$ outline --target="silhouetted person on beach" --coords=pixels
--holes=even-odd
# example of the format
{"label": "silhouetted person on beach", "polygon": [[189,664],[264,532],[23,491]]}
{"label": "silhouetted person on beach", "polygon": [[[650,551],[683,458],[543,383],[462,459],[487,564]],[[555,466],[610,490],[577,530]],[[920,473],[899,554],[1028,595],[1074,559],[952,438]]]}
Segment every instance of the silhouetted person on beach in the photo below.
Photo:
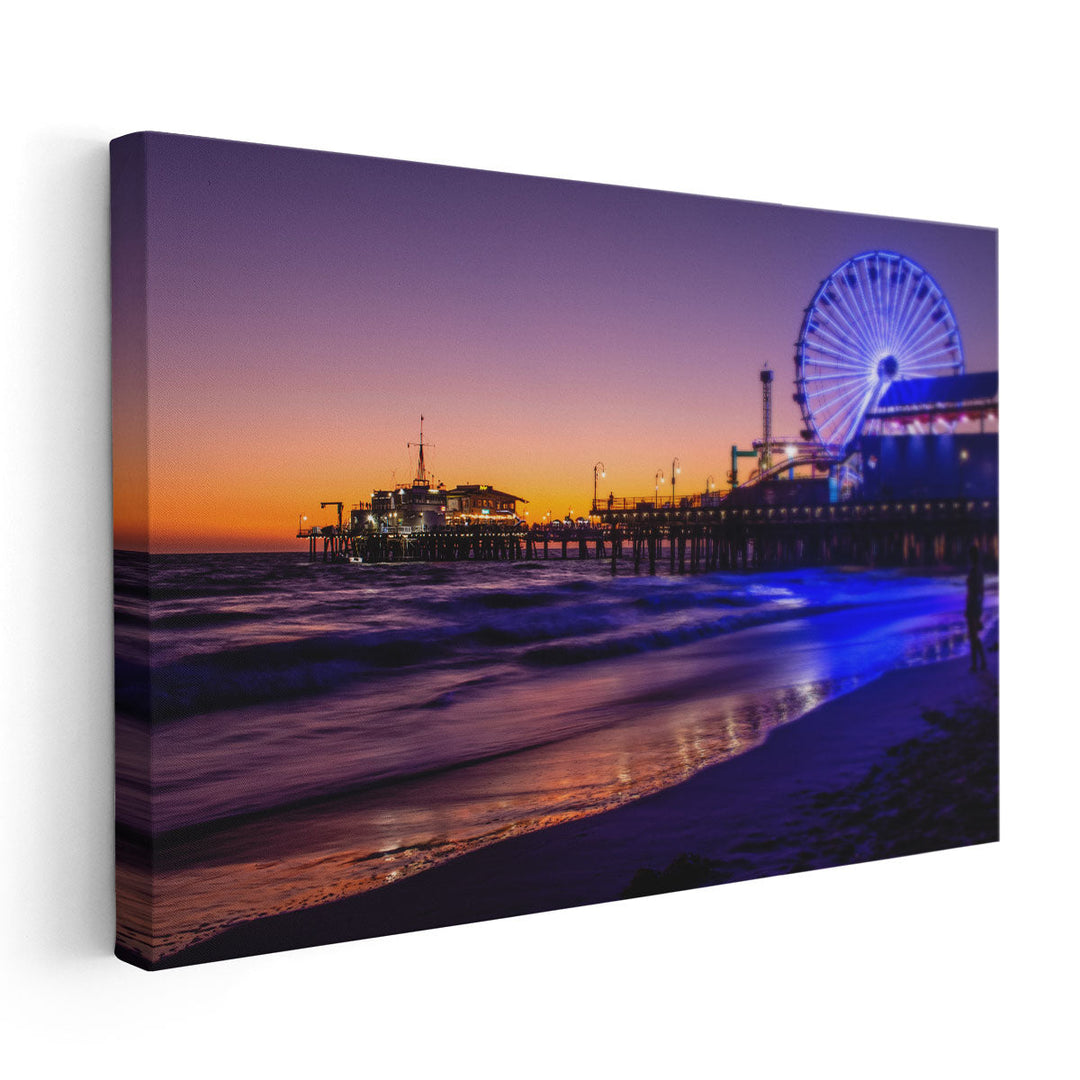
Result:
{"label": "silhouetted person on beach", "polygon": [[969,571],[967,577],[967,588],[965,612],[971,648],[971,670],[976,672],[979,661],[983,670],[987,667],[985,651],[979,635],[982,628],[982,619],[984,592],[984,575],[978,545],[973,543],[969,549]]}

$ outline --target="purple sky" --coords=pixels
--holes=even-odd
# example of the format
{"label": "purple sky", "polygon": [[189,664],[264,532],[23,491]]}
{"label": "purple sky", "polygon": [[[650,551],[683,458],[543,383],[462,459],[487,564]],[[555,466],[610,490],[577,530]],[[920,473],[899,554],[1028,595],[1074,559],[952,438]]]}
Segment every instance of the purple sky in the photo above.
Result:
{"label": "purple sky", "polygon": [[[710,473],[721,483],[733,441],[746,446],[760,433],[760,367],[767,362],[776,372],[774,432],[794,433],[803,425],[791,399],[794,345],[804,310],[821,279],[854,254],[874,248],[898,250],[929,270],[947,295],[961,330],[968,372],[997,368],[996,231],[210,140],[151,134],[148,139],[151,544],[161,550],[286,547],[300,512],[322,521],[321,499],[366,500],[371,490],[411,476],[409,450],[421,411],[432,444],[427,463],[444,482],[488,482],[528,498],[533,516],[587,507],[595,460],[607,464],[606,487],[626,496],[652,491],[655,471],[680,456],[685,493],[701,490]],[[119,349],[133,313],[118,312]]]}

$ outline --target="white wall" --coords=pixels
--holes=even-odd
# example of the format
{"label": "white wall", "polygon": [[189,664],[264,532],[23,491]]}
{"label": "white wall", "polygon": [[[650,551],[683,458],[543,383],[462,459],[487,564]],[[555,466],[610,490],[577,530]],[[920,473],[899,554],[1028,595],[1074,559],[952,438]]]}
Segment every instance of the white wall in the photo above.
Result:
{"label": "white wall", "polygon": [[[125,1075],[348,1075],[378,1067],[406,1076],[442,1075],[455,1061],[479,1076],[653,1075],[689,1071],[745,1076],[814,1072],[835,1076],[1049,1075],[1063,1048],[1076,935],[1067,912],[1077,705],[1065,692],[1075,638],[1072,507],[1044,502],[1073,483],[1056,465],[1069,447],[1077,396],[1075,98],[1068,34],[1048,2],[1029,2],[1006,19],[994,5],[947,3],[789,5],[497,3],[141,4],[40,4],[5,13],[2,289],[4,482],[2,833],[0,1059],[20,1076],[69,1076],[95,1066]],[[1004,841],[999,845],[600,908],[147,975],[111,958],[110,574],[106,141],[145,128],[1000,227],[1004,444]]]}

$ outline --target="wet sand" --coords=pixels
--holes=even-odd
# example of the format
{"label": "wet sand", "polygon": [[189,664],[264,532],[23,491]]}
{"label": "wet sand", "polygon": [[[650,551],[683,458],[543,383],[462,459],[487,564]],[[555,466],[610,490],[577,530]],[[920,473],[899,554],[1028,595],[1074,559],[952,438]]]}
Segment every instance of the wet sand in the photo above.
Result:
{"label": "wet sand", "polygon": [[[977,704],[996,717],[998,653],[994,650],[987,673],[971,674],[967,657],[889,673],[773,732],[761,747],[700,772],[683,783],[614,810],[501,842],[372,892],[317,907],[251,921],[172,956],[155,967],[171,967],[611,901],[630,891],[637,893],[740,880],[996,839],[996,719],[979,731],[983,746],[984,813],[970,834],[925,831],[925,823],[949,813],[971,784],[954,770],[937,783],[922,784],[922,764],[911,777],[897,771],[894,747],[914,739],[911,748],[933,762],[940,730],[923,718],[926,709],[952,713]],[[836,823],[860,818],[860,800],[869,808],[853,831]],[[907,829],[898,846],[876,841]],[[870,773],[880,791],[858,786]],[[906,815],[913,804],[927,811],[922,818]]]}

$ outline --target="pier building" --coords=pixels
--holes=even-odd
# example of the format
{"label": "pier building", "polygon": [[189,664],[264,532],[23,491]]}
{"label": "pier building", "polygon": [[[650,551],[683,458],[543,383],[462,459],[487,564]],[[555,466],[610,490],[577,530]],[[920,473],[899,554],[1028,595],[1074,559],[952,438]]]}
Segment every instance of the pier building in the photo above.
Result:
{"label": "pier building", "polygon": [[997,371],[935,378],[893,381],[874,410],[868,414],[858,442],[859,496],[865,499],[965,497],[996,498],[998,489],[998,380]]}
{"label": "pier building", "polygon": [[311,554],[314,558],[317,539],[323,539],[325,556],[336,559],[348,557],[362,538],[369,535],[410,536],[436,532],[448,524],[458,527],[473,524],[512,526],[518,524],[517,505],[528,500],[486,484],[463,484],[450,489],[442,482],[437,482],[426,467],[424,450],[432,445],[423,439],[423,415],[421,418],[419,442],[406,444],[418,450],[415,475],[409,484],[373,491],[368,504],[357,503],[351,509],[347,528],[342,521],[342,503],[322,503],[321,507],[336,506],[338,511],[338,525],[314,526],[306,530],[301,527],[297,535],[308,539]]}
{"label": "pier building", "polygon": [[[409,532],[431,530],[444,523],[447,509],[447,490],[442,484],[432,487],[427,477],[419,476],[408,486],[372,492],[370,509],[366,516],[368,524],[381,531],[405,531]],[[365,515],[361,512],[360,517],[363,523]]]}
{"label": "pier building", "polygon": [[522,497],[501,491],[489,485],[475,484],[465,484],[446,491],[446,511],[447,521],[458,524],[479,521],[514,523],[518,520],[517,504],[529,501]]}

